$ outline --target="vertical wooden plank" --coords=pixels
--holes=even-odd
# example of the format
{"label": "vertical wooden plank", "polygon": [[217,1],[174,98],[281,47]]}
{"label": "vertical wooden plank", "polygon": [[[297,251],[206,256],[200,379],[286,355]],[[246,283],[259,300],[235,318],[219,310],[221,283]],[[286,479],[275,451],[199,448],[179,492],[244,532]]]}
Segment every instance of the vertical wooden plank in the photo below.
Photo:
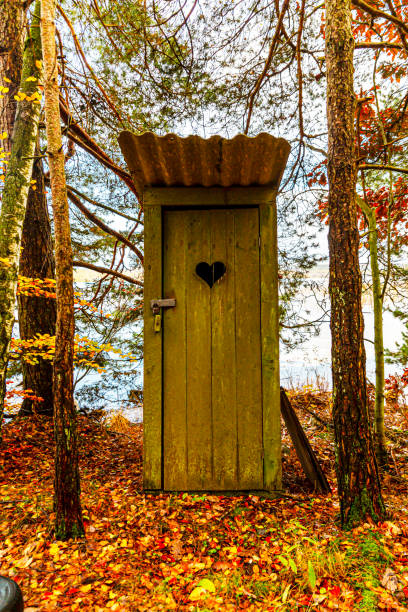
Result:
{"label": "vertical wooden plank", "polygon": [[210,287],[195,274],[196,265],[202,261],[210,262],[210,228],[208,211],[198,211],[185,212],[187,223],[186,279],[186,335],[187,357],[187,425],[188,451],[188,486],[190,490],[203,490],[211,488],[213,470],[212,465],[213,450],[212,445],[211,382],[211,338]]}
{"label": "vertical wooden plank", "polygon": [[232,490],[241,488],[238,479],[238,453],[237,442],[238,436],[236,384],[235,317],[235,285],[236,281],[234,255],[234,211],[219,210],[210,212],[211,240],[211,263],[219,261],[226,265],[226,274],[211,288],[212,380],[212,404],[213,472],[213,488],[220,490]]}
{"label": "vertical wooden plank", "polygon": [[280,383],[279,360],[279,317],[278,294],[278,266],[277,243],[277,218],[275,197],[271,197],[271,203],[260,205],[261,255],[261,319],[262,341],[262,381],[263,403],[263,433],[264,455],[264,488],[271,491],[281,489],[281,436],[280,413]]}
{"label": "vertical wooden plank", "polygon": [[182,211],[164,211],[163,234],[163,294],[165,298],[176,298],[176,307],[163,311],[163,378],[164,382],[163,395],[163,423],[164,433],[163,437],[164,455],[163,467],[164,473],[164,489],[169,490],[180,490],[187,489],[187,433],[186,378],[186,233],[187,214]]}
{"label": "vertical wooden plank", "polygon": [[235,210],[235,274],[236,278],[235,299],[236,345],[236,380],[239,401],[238,422],[238,448],[239,480],[241,489],[263,489],[264,484],[263,465],[263,443],[261,357],[260,283],[259,230],[259,218],[258,209]]}
{"label": "vertical wooden plank", "polygon": [[145,208],[144,217],[145,241],[144,250],[145,260],[144,283],[144,412],[143,416],[144,430],[144,467],[143,476],[144,488],[148,490],[162,489],[162,342],[161,333],[154,333],[152,312],[150,308],[150,299],[161,297],[162,285],[162,229],[161,206],[149,206]]}

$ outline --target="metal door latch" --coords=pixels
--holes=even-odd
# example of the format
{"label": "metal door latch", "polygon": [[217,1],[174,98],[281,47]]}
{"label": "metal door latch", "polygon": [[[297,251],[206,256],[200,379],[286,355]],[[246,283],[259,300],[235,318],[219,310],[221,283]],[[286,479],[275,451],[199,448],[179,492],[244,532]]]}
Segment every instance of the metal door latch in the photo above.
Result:
{"label": "metal door latch", "polygon": [[150,301],[150,306],[152,310],[154,317],[154,332],[161,332],[161,318],[162,320],[161,311],[162,308],[171,308],[176,306],[176,300],[173,298],[169,298],[167,299],[154,299]]}

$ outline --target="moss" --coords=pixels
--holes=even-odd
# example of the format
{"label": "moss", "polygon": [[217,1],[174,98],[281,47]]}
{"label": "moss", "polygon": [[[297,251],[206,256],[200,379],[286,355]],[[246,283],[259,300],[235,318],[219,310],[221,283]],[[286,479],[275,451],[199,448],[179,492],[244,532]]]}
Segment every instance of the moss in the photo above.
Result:
{"label": "moss", "polygon": [[376,522],[386,515],[386,511],[380,494],[377,501],[377,505],[380,510],[382,517],[378,516],[371,498],[366,488],[363,488],[360,494],[356,496],[345,518],[343,526],[345,530],[349,530],[361,523],[364,518],[369,517],[375,522]]}
{"label": "moss", "polygon": [[55,528],[55,538],[60,541],[65,541],[69,539],[74,539],[83,538],[85,535],[84,530],[81,523],[75,522],[73,524],[69,530],[67,528],[65,519],[62,516]]}

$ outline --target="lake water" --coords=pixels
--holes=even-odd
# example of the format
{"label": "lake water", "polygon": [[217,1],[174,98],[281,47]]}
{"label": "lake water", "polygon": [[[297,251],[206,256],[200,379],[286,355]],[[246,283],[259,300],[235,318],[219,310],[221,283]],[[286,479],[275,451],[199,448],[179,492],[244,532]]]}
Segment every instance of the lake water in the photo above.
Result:
{"label": "lake water", "polygon": [[[323,384],[331,389],[331,340],[329,322],[321,324],[319,336],[315,336],[304,342],[294,350],[287,351],[285,346],[281,346],[280,359],[281,383],[283,387],[297,387],[309,384],[314,385]],[[367,360],[366,364],[368,380],[375,382],[375,368],[373,344],[369,340],[373,341],[373,314],[370,301],[366,298],[363,309],[365,325],[366,350]],[[391,350],[396,349],[396,343],[401,341],[401,334],[404,328],[400,321],[394,317],[391,313],[386,311],[384,315],[384,329],[385,347]],[[126,418],[135,422],[141,422],[143,418],[143,411],[141,406],[130,406],[125,400],[121,405],[116,402],[109,407],[114,413],[119,408]],[[395,373],[397,369],[396,365],[385,364],[385,370],[386,376]],[[319,313],[312,308],[309,315],[310,321],[317,317]],[[136,376],[135,382],[141,384],[142,379],[140,371]]]}
{"label": "lake water", "polygon": [[[288,352],[282,346],[280,356],[281,382],[282,386],[301,386],[305,384],[313,384],[318,378],[327,380],[331,388],[331,340],[329,323],[322,323],[320,335],[312,338],[303,343],[300,347]],[[373,340],[374,319],[373,312],[367,306],[364,308],[365,336],[369,341],[365,342],[367,361],[366,360],[367,377],[371,382],[375,382],[375,368]],[[390,350],[394,350],[397,343],[401,341],[401,335],[404,328],[401,322],[389,312],[384,312],[384,331],[385,347]],[[385,376],[397,372],[397,365],[385,363]]]}

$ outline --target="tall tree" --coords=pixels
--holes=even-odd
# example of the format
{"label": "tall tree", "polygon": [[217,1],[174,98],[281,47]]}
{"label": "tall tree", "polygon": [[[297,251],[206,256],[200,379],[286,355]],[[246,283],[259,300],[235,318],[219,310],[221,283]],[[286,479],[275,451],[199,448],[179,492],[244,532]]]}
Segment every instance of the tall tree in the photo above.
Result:
{"label": "tall tree", "polygon": [[354,123],[356,101],[353,86],[353,64],[354,42],[351,26],[350,0],[326,0],[326,30],[325,49],[327,73],[328,161],[329,193],[329,233],[331,318],[333,397],[333,416],[337,454],[337,475],[342,526],[348,528],[369,516],[376,521],[384,517],[385,513],[369,421],[366,385],[365,354],[363,339],[363,319],[361,301],[361,278],[358,253],[359,243],[355,195],[356,189],[356,165],[354,145],[355,138]]}
{"label": "tall tree", "polygon": [[0,4],[0,73],[2,84],[5,90],[2,90],[0,98],[0,134],[7,134],[2,140],[1,145],[6,152],[10,153],[11,149],[11,136],[14,123],[17,106],[17,102],[15,98],[20,84],[23,56],[24,32],[25,11],[24,7],[26,3],[18,0],[3,0]]}
{"label": "tall tree", "polygon": [[[40,279],[55,277],[55,264],[50,222],[45,192],[43,164],[40,156],[34,163],[32,178],[34,185],[29,191],[25,218],[23,226],[22,239],[22,250],[20,260],[19,274],[25,277]],[[32,400],[32,393],[23,399],[20,414],[28,415],[34,412],[53,417],[53,366],[50,360],[39,357],[36,363],[28,363],[23,359],[22,363],[23,375],[23,388],[32,390],[35,397],[39,397],[43,401]],[[25,340],[32,339],[36,334],[54,336],[56,324],[56,300],[52,297],[41,295],[18,295],[18,316],[20,339]]]}
{"label": "tall tree", "polygon": [[25,46],[20,88],[17,96],[18,100],[17,109],[13,132],[10,157],[3,192],[0,219],[0,424],[3,413],[7,366],[11,336],[13,327],[22,231],[28,194],[32,173],[33,161],[37,139],[40,110],[38,87],[38,81],[41,75],[41,46],[39,22],[40,2],[37,0],[28,37]]}
{"label": "tall tree", "polygon": [[[4,83],[0,105],[0,132],[3,136],[1,143],[5,153],[10,153],[17,105],[16,97],[21,79],[26,13],[29,3],[15,0],[5,0],[0,5],[0,74]],[[36,160],[33,165],[32,184],[29,189],[21,243],[22,249],[20,257],[19,274],[29,278],[54,278],[55,266],[51,233],[51,228],[45,196],[43,169],[38,150],[36,153]],[[20,337],[24,340],[30,339],[37,334],[55,336],[56,304],[53,298],[19,295],[18,300],[18,316]],[[52,363],[39,357],[36,363],[28,363],[22,360],[23,380],[23,388],[31,390],[34,396],[43,399],[40,403],[32,399],[32,394],[24,398],[21,408],[21,414],[32,414],[34,406],[37,412],[51,416],[53,412],[52,379]]]}
{"label": "tall tree", "polygon": [[75,323],[74,318],[73,262],[65,170],[65,160],[62,143],[59,104],[58,65],[55,40],[55,0],[41,0],[41,35],[43,50],[45,107],[47,146],[55,232],[55,241],[57,312],[54,369],[54,424],[56,449],[55,464],[55,507],[56,513],[55,532],[56,538],[64,540],[73,537],[80,537],[84,535],[80,497],[76,419],[73,394],[73,367]]}

